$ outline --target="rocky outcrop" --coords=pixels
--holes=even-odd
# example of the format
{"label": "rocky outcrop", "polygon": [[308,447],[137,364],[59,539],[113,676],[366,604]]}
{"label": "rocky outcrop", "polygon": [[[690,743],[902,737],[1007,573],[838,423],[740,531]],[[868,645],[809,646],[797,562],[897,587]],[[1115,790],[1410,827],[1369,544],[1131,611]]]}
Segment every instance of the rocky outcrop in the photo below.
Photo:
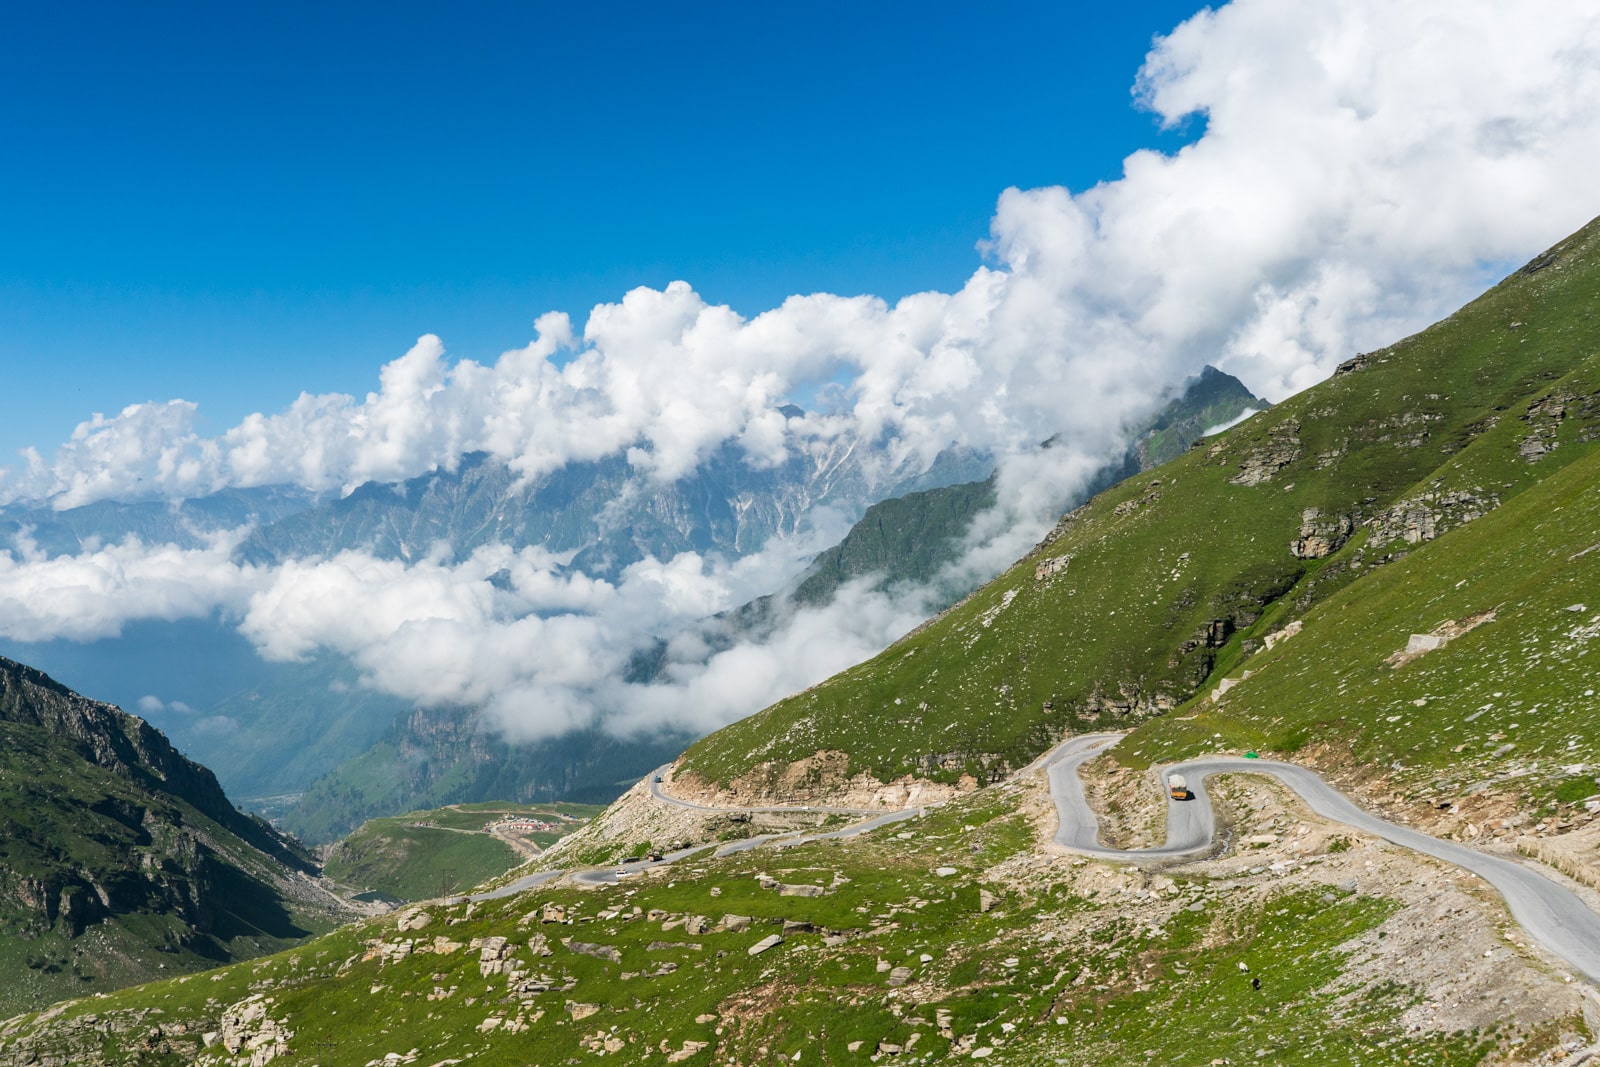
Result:
{"label": "rocky outcrop", "polygon": [[1368,544],[1376,548],[1398,541],[1415,544],[1431,540],[1449,530],[1481,517],[1499,505],[1499,497],[1475,488],[1470,490],[1430,491],[1400,501],[1369,519],[1363,524],[1371,531]]}
{"label": "rocky outcrop", "polygon": [[262,994],[254,994],[241,1003],[232,1006],[223,1013],[219,1033],[205,1035],[207,1048],[218,1043],[232,1056],[245,1058],[251,1067],[262,1067],[289,1051],[288,1043],[293,1036],[284,1019],[274,1019],[269,1012],[275,1000]]}
{"label": "rocky outcrop", "polygon": [[[1161,692],[1147,693],[1135,683],[1120,683],[1115,693],[1107,693],[1097,688],[1078,708],[1080,718],[1097,721],[1107,717],[1118,719],[1130,717],[1146,717],[1160,714],[1175,707],[1177,702],[1172,696]],[[1226,640],[1225,636],[1217,647]]]}
{"label": "rocky outcrop", "polygon": [[1268,482],[1281,470],[1298,460],[1301,454],[1300,423],[1295,419],[1286,419],[1270,430],[1265,441],[1247,453],[1240,465],[1240,472],[1230,479],[1233,484],[1245,486],[1256,486]]}
{"label": "rocky outcrop", "polygon": [[1544,395],[1531,402],[1522,418],[1528,425],[1528,433],[1518,445],[1518,456],[1528,463],[1534,463],[1558,446],[1557,435],[1566,416],[1568,404],[1574,400],[1571,394],[1558,394]]}
{"label": "rocky outcrop", "polygon": [[312,859],[261,821],[238,811],[227,798],[213,773],[179,753],[162,733],[143,720],[111,705],[83,697],[35,669],[0,656],[0,720],[39,728],[69,745],[91,763],[155,792],[168,794],[184,802],[279,861],[305,871],[316,870]]}
{"label": "rocky outcrop", "polygon": [[1299,559],[1319,559],[1327,557],[1340,548],[1350,537],[1355,527],[1355,523],[1351,515],[1345,513],[1324,518],[1320,508],[1312,507],[1304,510],[1299,534],[1290,545],[1290,553]]}

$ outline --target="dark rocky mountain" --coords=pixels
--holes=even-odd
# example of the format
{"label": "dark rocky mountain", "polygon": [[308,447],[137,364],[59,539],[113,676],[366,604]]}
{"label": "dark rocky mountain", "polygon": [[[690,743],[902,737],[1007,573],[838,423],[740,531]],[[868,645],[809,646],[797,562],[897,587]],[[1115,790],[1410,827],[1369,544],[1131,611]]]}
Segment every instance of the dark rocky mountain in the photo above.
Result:
{"label": "dark rocky mountain", "polygon": [[182,756],[146,721],[75,693],[33,668],[0,658],[0,916],[0,1011],[8,1013],[79,995],[267,953],[334,926],[349,910],[318,882],[315,861],[299,844],[232,806],[212,772]]}

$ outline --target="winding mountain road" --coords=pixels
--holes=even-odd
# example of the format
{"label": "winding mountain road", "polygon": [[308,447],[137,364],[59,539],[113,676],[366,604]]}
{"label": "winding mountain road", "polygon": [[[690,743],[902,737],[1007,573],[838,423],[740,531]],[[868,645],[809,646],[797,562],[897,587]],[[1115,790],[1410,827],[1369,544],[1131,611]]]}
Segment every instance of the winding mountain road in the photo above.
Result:
{"label": "winding mountain road", "polygon": [[1529,867],[1389,822],[1361,809],[1308,768],[1276,761],[1227,757],[1200,758],[1164,768],[1162,772],[1184,775],[1192,798],[1180,801],[1168,797],[1166,844],[1151,849],[1121,850],[1100,845],[1098,818],[1088,805],[1078,771],[1082,764],[1121,740],[1117,733],[1074,737],[1058,747],[1045,765],[1061,822],[1054,841],[1076,852],[1125,861],[1195,859],[1213,850],[1216,831],[1214,812],[1204,785],[1206,777],[1227,773],[1265,774],[1277,778],[1301,797],[1313,811],[1324,817],[1460,867],[1485,879],[1505,900],[1513,917],[1527,933],[1593,983],[1600,984],[1600,917],[1568,890]]}
{"label": "winding mountain road", "polygon": [[[1219,849],[1215,817],[1205,779],[1223,773],[1266,774],[1284,782],[1320,816],[1460,867],[1485,879],[1506,901],[1512,916],[1534,938],[1591,982],[1600,986],[1600,917],[1566,889],[1530,867],[1391,823],[1361,809],[1308,768],[1270,760],[1209,756],[1164,768],[1162,774],[1183,774],[1189,785],[1189,800],[1168,799],[1166,842],[1151,849],[1121,850],[1100,844],[1098,818],[1088,803],[1079,773],[1082,764],[1122,740],[1123,734],[1105,733],[1071,737],[1018,774],[1044,769],[1060,820],[1054,842],[1077,853],[1124,862],[1177,862],[1197,860]],[[922,815],[924,807],[878,812],[863,809],[818,807],[712,807],[670,797],[655,779],[665,771],[652,773],[651,795],[661,802],[694,810],[741,812],[804,812],[866,816],[860,821],[831,832],[808,834],[801,832],[761,835],[721,846],[705,844],[614,867],[571,872],[570,878],[584,884],[601,884],[709,851],[719,857],[756,848],[853,837],[879,827]],[[454,899],[480,901],[508,897],[561,877],[565,870],[532,873],[495,890]]]}

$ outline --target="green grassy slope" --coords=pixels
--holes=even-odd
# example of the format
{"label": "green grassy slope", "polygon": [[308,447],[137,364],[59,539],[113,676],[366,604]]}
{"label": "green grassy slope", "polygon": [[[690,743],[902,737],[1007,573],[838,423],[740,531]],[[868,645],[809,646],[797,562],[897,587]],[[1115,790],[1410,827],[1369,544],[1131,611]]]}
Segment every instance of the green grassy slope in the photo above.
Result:
{"label": "green grassy slope", "polygon": [[370,821],[338,845],[330,855],[325,873],[341,882],[403,900],[419,900],[447,894],[503,874],[519,864],[521,856],[507,844],[486,834],[417,825],[403,817]]}
{"label": "green grassy slope", "polygon": [[232,810],[208,773],[178,756],[155,730],[114,708],[84,699],[19,664],[0,660],[0,1015],[138,982],[270,952],[331,928],[341,917],[289,891],[314,865],[290,843]]}
{"label": "green grassy slope", "polygon": [[[1590,453],[1600,426],[1600,328],[1600,224],[1593,223],[1446,320],[1398,345],[1354,360],[1345,371],[1138,479],[1118,485],[1066,518],[1034,555],[878,657],[696,743],[685,757],[689,771],[724,783],[762,763],[785,764],[823,749],[846,751],[852,768],[884,779],[911,772],[948,779],[969,772],[984,780],[1025,761],[1067,731],[1142,719],[1183,704],[1254,649],[1253,638],[1355,583],[1363,585],[1411,546],[1403,539],[1408,523],[1431,536],[1500,505]],[[1038,579],[1036,566],[1058,560],[1059,571]]]}
{"label": "green grassy slope", "polygon": [[[1302,632],[1251,659],[1252,676],[1191,718],[1153,722],[1134,734],[1128,750],[1154,759],[1224,744],[1289,753],[1316,752],[1321,761],[1380,767],[1410,789],[1446,800],[1499,784],[1551,801],[1570,780],[1568,800],[1595,794],[1600,738],[1593,725],[1600,710],[1600,661],[1587,658],[1600,642],[1600,452],[1587,453],[1485,517],[1390,564],[1336,593],[1304,616]],[[1441,648],[1398,661],[1412,634],[1430,634],[1452,624],[1466,630]]]}
{"label": "green grassy slope", "polygon": [[[273,1062],[360,1066],[394,1053],[405,1062],[510,1065],[586,1062],[598,1052],[618,1063],[800,1063],[938,1062],[979,1057],[1009,1064],[1072,1062],[1147,1064],[1153,1048],[1165,1051],[1161,1062],[1314,1062],[1327,1065],[1474,1064],[1524,1034],[1511,1019],[1503,1031],[1407,1032],[1400,1015],[1418,999],[1414,988],[1346,977],[1355,938],[1375,931],[1396,909],[1386,898],[1294,888],[1249,891],[1185,877],[1150,895],[1116,872],[1062,863],[1016,867],[1010,884],[995,869],[1029,850],[1034,832],[1014,811],[1015,796],[991,790],[915,823],[839,845],[818,844],[694,863],[670,874],[590,891],[552,885],[512,900],[446,907],[350,927],[269,960],[228,968],[205,980],[169,981],[67,1008],[59,1017],[0,1033],[0,1056],[51,1053],[80,1063],[229,1063],[224,1046],[201,1041],[257,1004],[255,1022],[232,1031],[242,1041],[260,1035],[263,1016],[288,1035]],[[821,886],[821,896],[788,896],[761,885],[768,871],[784,883]],[[763,954],[749,950],[773,933],[784,941]],[[1257,989],[1241,974],[1241,963],[1264,980]],[[993,893],[994,908],[980,910],[980,892]]]}
{"label": "green grassy slope", "polygon": [[507,816],[524,817],[554,824],[556,831],[525,834],[526,839],[544,848],[580,826],[601,808],[588,805],[518,805],[501,802],[488,802],[412,813],[369,821],[330,850],[323,870],[330,877],[346,885],[404,900],[427,899],[485,882],[524,863],[521,853],[484,830],[489,824]]}

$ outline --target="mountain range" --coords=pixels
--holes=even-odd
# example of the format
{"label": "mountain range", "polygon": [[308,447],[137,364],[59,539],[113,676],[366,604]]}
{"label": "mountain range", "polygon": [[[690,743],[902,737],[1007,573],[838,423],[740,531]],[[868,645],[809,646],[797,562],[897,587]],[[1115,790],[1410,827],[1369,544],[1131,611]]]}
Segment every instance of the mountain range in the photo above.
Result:
{"label": "mountain range", "polygon": [[[0,1025],[0,1062],[561,1063],[900,1063],[990,1059],[998,1063],[1560,1064],[1594,1057],[1591,974],[1547,946],[1473,874],[1375,835],[1247,770],[1255,756],[1306,766],[1410,840],[1452,840],[1567,892],[1592,929],[1592,887],[1600,884],[1600,739],[1591,653],[1600,632],[1600,219],[1434,327],[1383,350],[1355,355],[1331,378],[1074,507],[1025,558],[871,660],[694,743],[660,781],[643,781],[537,865],[589,873],[506,884],[500,892],[431,901],[195,982],[171,980]],[[1170,804],[1215,803],[1223,835],[1201,854],[1141,862],[1062,848],[1046,774],[1029,762],[1064,738],[1115,733],[1121,742],[1084,765],[1078,783],[1118,848],[1160,845]],[[1163,764],[1207,752],[1239,757],[1197,797],[1158,774]],[[837,833],[860,812],[902,807],[900,822]],[[687,843],[705,846],[657,866],[640,859]]]}
{"label": "mountain range", "polygon": [[[926,470],[883,474],[884,457],[854,443],[757,471],[726,447],[689,477],[663,486],[634,473],[622,454],[527,481],[483,455],[399,484],[368,484],[339,499],[288,488],[230,491],[176,505],[103,503],[56,512],[44,507],[0,509],[0,534],[25,535],[45,554],[71,553],[129,536],[194,548],[218,533],[253,524],[234,556],[261,565],[359,550],[383,558],[418,558],[442,546],[456,560],[485,544],[536,545],[569,557],[565,571],[611,577],[646,556],[666,559],[681,551],[743,555],[804,527],[819,508],[856,522],[842,542],[820,555],[792,587],[703,624],[708,653],[768,632],[785,610],[830,603],[841,581],[871,571],[884,583],[925,583],[957,557],[970,518],[994,504],[993,458],[952,448]],[[38,664],[81,687],[132,704],[155,692],[169,697],[144,711],[188,752],[214,769],[242,801],[313,842],[331,841],[371,817],[448,803],[489,799],[605,801],[693,738],[674,730],[627,741],[590,729],[532,747],[515,745],[480,727],[474,707],[424,708],[362,685],[355,667],[331,652],[290,663],[264,663],[225,618],[134,622],[118,640],[5,644],[0,650]],[[1139,430],[1124,457],[1106,467],[1090,491],[1160,459],[1210,427],[1267,405],[1235,379],[1209,368]],[[660,646],[637,655],[629,680],[648,683],[661,669]],[[973,576],[935,594],[938,605],[969,590]]]}

